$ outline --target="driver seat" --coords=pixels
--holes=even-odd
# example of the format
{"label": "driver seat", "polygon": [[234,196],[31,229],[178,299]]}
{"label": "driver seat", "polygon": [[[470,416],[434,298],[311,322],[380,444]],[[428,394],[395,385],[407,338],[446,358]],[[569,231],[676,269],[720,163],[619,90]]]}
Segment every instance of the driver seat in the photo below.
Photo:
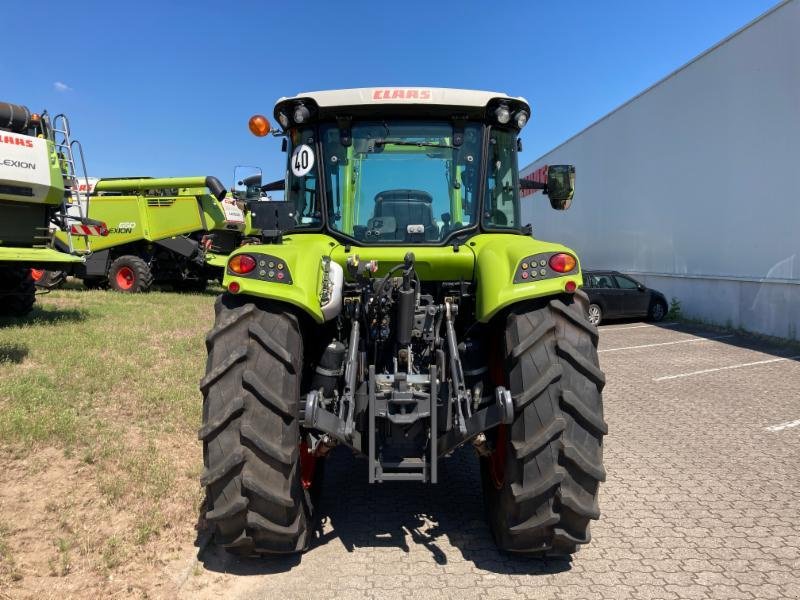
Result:
{"label": "driver seat", "polygon": [[375,196],[374,218],[385,217],[393,217],[396,223],[396,234],[399,239],[396,241],[410,241],[411,237],[408,233],[408,225],[424,225],[424,237],[426,241],[436,241],[439,236],[439,231],[433,217],[432,202],[432,196],[427,192],[419,190],[405,189],[396,189],[381,192]]}

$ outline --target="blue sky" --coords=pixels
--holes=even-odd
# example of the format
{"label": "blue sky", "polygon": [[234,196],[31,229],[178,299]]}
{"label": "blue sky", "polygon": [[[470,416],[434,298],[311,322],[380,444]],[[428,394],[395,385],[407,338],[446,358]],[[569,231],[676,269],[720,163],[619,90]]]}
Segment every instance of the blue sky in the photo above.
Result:
{"label": "blue sky", "polygon": [[[533,119],[524,132],[523,164],[528,163],[775,5],[775,0],[582,0],[542,0],[513,2],[412,0],[400,2],[284,2],[220,1],[46,2],[11,2],[3,7],[4,35],[0,37],[0,99],[69,115],[75,136],[83,143],[91,176],[163,176],[216,175],[229,185],[236,164],[260,165],[267,180],[280,177],[285,159],[277,138],[256,139],[246,129],[249,116],[259,112],[271,117],[276,98],[316,89],[396,85],[438,86],[496,90],[527,97],[533,108]],[[64,26],[49,38],[37,29],[43,21]],[[39,24],[31,19],[32,10],[43,17]]]}

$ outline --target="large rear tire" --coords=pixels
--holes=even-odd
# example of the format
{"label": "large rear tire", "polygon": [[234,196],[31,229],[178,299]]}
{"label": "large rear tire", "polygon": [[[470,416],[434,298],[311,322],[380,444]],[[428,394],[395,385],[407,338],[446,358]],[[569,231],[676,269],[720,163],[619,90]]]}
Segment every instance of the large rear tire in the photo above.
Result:
{"label": "large rear tire", "polygon": [[0,270],[0,315],[19,317],[24,316],[32,310],[35,302],[35,287],[30,268],[11,266],[2,266]]}
{"label": "large rear tire", "polygon": [[599,483],[605,479],[602,456],[602,438],[608,432],[603,416],[601,392],[605,382],[597,357],[598,330],[587,321],[588,298],[582,291],[536,306],[521,306],[512,310],[506,319],[505,350],[507,380],[515,405],[515,421],[507,428],[502,426],[494,433],[495,451],[481,461],[482,482],[489,520],[497,544],[503,550],[551,556],[564,556],[575,552],[579,545],[590,542],[589,521],[599,518],[598,495]]}
{"label": "large rear tire", "polygon": [[213,525],[216,543],[239,555],[300,552],[306,549],[311,537],[312,489],[304,487],[301,475],[299,412],[303,346],[298,318],[278,303],[256,303],[224,293],[217,301],[215,325],[206,338],[208,353],[206,374],[200,385],[204,396],[203,423],[198,436],[203,442],[205,468],[201,481],[207,490],[207,520]]}

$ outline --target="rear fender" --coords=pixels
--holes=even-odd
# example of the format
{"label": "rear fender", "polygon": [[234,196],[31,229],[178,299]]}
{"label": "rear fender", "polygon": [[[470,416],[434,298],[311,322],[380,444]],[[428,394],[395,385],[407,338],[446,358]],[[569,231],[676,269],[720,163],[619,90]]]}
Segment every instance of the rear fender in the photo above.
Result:
{"label": "rear fender", "polygon": [[[469,244],[476,257],[476,320],[486,323],[503,308],[522,301],[564,294],[567,282],[572,281],[578,287],[582,286],[582,276],[575,252],[561,245],[537,240],[527,236],[510,234],[481,234],[471,239]],[[547,262],[549,256],[561,252],[568,253],[576,257],[576,267],[568,273],[562,274],[553,271]],[[523,264],[528,264],[528,278],[523,281],[520,277]],[[538,256],[536,268],[525,260],[533,256]],[[538,264],[540,260],[545,260],[545,265]]]}
{"label": "rear fender", "polygon": [[328,258],[332,250],[337,244],[332,238],[319,234],[302,234],[284,237],[282,244],[251,244],[238,248],[230,255],[228,262],[237,255],[246,254],[254,258],[257,264],[256,268],[248,274],[238,276],[226,264],[223,285],[231,294],[231,284],[237,283],[239,288],[236,294],[251,296],[289,303],[302,309],[318,324],[326,320],[322,310],[321,297],[323,278],[323,258]]}

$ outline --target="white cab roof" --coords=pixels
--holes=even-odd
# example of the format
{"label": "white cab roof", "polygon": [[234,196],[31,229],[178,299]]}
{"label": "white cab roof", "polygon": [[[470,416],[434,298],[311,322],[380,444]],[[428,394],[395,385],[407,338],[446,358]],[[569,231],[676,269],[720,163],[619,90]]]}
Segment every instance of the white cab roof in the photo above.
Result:
{"label": "white cab roof", "polygon": [[383,104],[433,104],[451,106],[474,107],[485,107],[490,100],[497,98],[505,98],[527,103],[526,99],[519,97],[511,97],[504,93],[498,92],[429,87],[407,87],[388,86],[384,87],[359,88],[310,92],[299,94],[294,97],[285,97],[278,100],[278,104],[290,100],[305,98],[312,99],[320,108],[342,106],[371,106]]}

